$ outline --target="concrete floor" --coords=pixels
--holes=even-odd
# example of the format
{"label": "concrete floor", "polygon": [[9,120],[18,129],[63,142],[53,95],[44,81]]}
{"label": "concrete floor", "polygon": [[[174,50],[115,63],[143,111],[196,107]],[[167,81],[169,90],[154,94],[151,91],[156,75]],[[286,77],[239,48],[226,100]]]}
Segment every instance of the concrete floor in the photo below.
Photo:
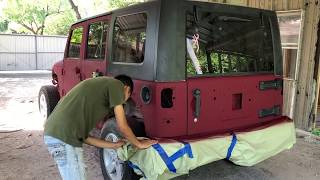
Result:
{"label": "concrete floor", "polygon": [[[18,74],[0,72],[0,180],[5,179],[59,179],[59,175],[56,167],[53,161],[47,152],[42,140],[43,124],[38,113],[37,102],[37,95],[39,90],[42,85],[50,84],[50,74],[47,72],[33,72],[29,73],[21,72]],[[239,180],[262,179],[291,179],[296,180],[301,179],[316,180],[320,179],[320,142],[307,136],[308,137],[298,137],[297,143],[292,149],[283,152],[267,160],[252,167],[245,167],[237,166],[227,161],[218,161],[198,168],[190,172],[190,174],[176,178],[176,180],[193,179],[209,180],[210,179],[235,179]],[[98,154],[94,147],[84,146],[85,160],[88,167],[88,179],[93,180],[98,180],[103,179],[100,168]]]}

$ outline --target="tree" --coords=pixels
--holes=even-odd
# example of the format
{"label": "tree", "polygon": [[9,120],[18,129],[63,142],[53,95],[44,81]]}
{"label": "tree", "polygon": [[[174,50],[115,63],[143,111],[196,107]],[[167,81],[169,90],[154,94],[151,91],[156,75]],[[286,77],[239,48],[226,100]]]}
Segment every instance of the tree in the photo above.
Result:
{"label": "tree", "polygon": [[49,16],[56,15],[62,12],[62,1],[58,0],[10,0],[8,1],[8,5],[4,10],[4,14],[8,20],[12,21],[22,26],[33,34],[37,34],[42,35],[44,31],[46,21]]}
{"label": "tree", "polygon": [[65,9],[64,13],[60,13],[60,14],[48,17],[48,18],[46,22],[46,27],[44,31],[44,34],[55,35],[67,35],[69,31],[71,25],[77,20],[72,10],[70,9],[66,10]]}
{"label": "tree", "polygon": [[1,20],[0,18],[0,32],[4,32],[8,30],[8,26],[9,22],[8,20]]}
{"label": "tree", "polygon": [[109,2],[109,6],[112,8],[120,8],[127,7],[127,6],[135,4],[140,2],[144,2],[147,0],[110,0]]}
{"label": "tree", "polygon": [[[0,13],[0,32],[5,32],[9,28],[12,32],[19,33],[29,33],[40,35],[46,34],[57,35],[66,35],[68,32],[71,25],[78,19],[78,20],[84,17],[93,15],[99,13],[105,12],[111,8],[119,8],[124,7],[140,2],[147,1],[145,0],[111,0],[107,1],[103,0],[81,1],[73,0],[7,0],[6,7],[4,7],[2,13]],[[21,26],[14,25],[16,24]]]}
{"label": "tree", "polygon": [[68,0],[72,8],[76,15],[76,17],[79,21],[81,18],[81,16],[79,11],[78,6],[75,5],[73,1],[74,0]]}

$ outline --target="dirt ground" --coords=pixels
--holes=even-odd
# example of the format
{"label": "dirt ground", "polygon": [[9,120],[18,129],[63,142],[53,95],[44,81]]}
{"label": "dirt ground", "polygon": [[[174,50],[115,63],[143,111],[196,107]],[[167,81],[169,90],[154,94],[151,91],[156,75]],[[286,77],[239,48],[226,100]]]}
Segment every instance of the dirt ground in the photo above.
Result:
{"label": "dirt ground", "polygon": [[[49,180],[60,179],[57,169],[54,162],[49,155],[42,140],[43,124],[38,113],[37,100],[38,91],[42,85],[50,84],[50,73],[44,71],[40,72],[20,72],[19,74],[7,72],[0,72],[0,180],[9,179],[34,179]],[[308,137],[298,137],[297,143],[292,149],[283,152],[253,167],[245,167],[237,166],[226,161],[218,161],[191,171],[190,174],[176,178],[176,180],[195,179],[207,180],[212,179],[235,179],[239,180],[272,179],[288,179],[299,180],[297,179],[312,180],[320,179],[320,142],[313,139]],[[102,180],[98,154],[96,149],[86,145],[84,148],[86,164],[87,164],[89,180]]]}

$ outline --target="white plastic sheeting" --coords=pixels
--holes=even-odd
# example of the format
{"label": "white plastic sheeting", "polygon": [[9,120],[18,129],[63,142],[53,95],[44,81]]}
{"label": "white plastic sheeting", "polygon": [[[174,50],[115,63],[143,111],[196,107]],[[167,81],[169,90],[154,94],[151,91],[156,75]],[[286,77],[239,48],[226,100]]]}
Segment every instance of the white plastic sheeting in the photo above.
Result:
{"label": "white plastic sheeting", "polygon": [[223,159],[227,159],[238,165],[245,166],[252,166],[279,153],[284,150],[291,148],[296,141],[295,130],[293,122],[285,122],[268,127],[248,132],[236,133],[228,136],[207,138],[202,140],[187,142],[179,142],[175,141],[167,142],[162,142],[147,149],[143,150],[137,150],[129,144],[118,150],[118,155],[120,159],[128,161],[131,166],[137,174],[144,176],[142,179],[148,179],[157,180],[168,179],[188,173],[191,170],[206,164]]}

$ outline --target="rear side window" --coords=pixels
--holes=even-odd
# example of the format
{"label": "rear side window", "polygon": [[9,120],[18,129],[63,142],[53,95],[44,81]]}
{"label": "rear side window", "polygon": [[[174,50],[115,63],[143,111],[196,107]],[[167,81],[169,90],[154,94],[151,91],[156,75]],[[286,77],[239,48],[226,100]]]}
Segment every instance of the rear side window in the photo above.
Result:
{"label": "rear side window", "polygon": [[82,27],[75,28],[72,32],[70,40],[68,49],[68,53],[67,57],[76,58],[80,58],[80,51],[82,39],[83,29]]}
{"label": "rear side window", "polygon": [[103,60],[105,56],[106,42],[106,38],[109,27],[108,22],[95,22],[97,23],[92,23],[89,27],[88,39],[87,44],[87,51],[86,58],[89,59],[99,59]]}
{"label": "rear side window", "polygon": [[146,13],[140,13],[138,14],[129,15],[118,17],[116,19],[114,28],[113,43],[113,62],[132,63],[141,63],[144,61],[145,49],[146,39],[147,17]]}

